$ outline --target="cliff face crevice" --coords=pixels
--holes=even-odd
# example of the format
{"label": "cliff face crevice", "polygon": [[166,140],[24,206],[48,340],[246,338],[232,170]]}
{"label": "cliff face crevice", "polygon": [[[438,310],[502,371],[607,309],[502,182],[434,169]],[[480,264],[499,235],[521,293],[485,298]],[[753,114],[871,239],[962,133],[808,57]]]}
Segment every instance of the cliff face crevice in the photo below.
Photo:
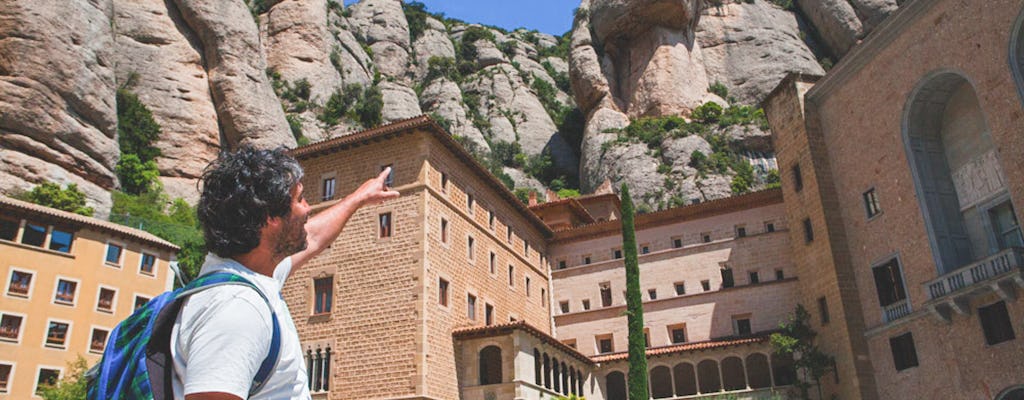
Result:
{"label": "cliff face crevice", "polygon": [[520,188],[579,186],[585,193],[608,179],[633,185],[638,202],[653,208],[676,199],[707,199],[729,195],[731,172],[704,174],[691,167],[690,153],[709,151],[714,135],[727,136],[752,163],[772,158],[763,132],[749,117],[742,128],[722,126],[700,135],[678,134],[644,146],[622,134],[637,119],[689,115],[708,101],[725,107],[756,104],[788,72],[823,73],[804,38],[817,37],[825,53],[839,58],[896,8],[895,0],[834,0],[797,2],[800,16],[764,0],[727,1],[710,9],[699,0],[582,0],[571,31],[560,37],[522,29],[511,31],[453,20],[398,0],[365,0],[346,6],[337,1],[153,0],[69,0],[64,2],[0,0],[0,157],[0,193],[23,191],[45,181],[77,184],[102,216],[110,206],[110,191],[120,187],[115,169],[119,159],[116,94],[119,87],[133,92],[162,128],[155,145],[162,153],[156,160],[164,189],[173,197],[196,200],[196,182],[204,166],[223,149],[249,144],[261,147],[291,146],[351,133],[370,126],[424,113],[434,116],[496,173]]}

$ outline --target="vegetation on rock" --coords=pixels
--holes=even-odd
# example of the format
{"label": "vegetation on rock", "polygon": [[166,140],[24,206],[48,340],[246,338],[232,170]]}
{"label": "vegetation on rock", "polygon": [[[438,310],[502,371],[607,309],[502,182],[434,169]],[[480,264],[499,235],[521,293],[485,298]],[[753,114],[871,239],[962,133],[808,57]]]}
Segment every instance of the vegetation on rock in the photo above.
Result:
{"label": "vegetation on rock", "polygon": [[44,206],[74,213],[86,216],[92,216],[94,212],[93,208],[86,206],[86,195],[73,183],[69,184],[62,188],[59,184],[51,182],[43,182],[29,191],[14,195],[15,198]]}

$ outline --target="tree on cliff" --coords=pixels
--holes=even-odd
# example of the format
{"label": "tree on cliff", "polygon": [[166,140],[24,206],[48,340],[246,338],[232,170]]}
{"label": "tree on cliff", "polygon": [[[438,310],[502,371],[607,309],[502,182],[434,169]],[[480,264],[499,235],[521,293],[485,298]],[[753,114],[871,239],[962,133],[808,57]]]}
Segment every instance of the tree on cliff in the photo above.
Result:
{"label": "tree on cliff", "polygon": [[629,399],[648,399],[648,377],[645,351],[646,343],[644,332],[643,311],[639,279],[639,271],[637,249],[635,234],[634,219],[635,212],[627,185],[621,185],[622,206],[622,226],[624,261],[626,276],[626,288],[628,339],[628,361],[629,365],[628,380]]}
{"label": "tree on cliff", "polygon": [[30,191],[20,194],[14,195],[15,198],[37,204],[86,216],[92,216],[94,211],[91,207],[86,207],[86,195],[73,183],[69,184],[63,189],[59,184],[51,182],[44,182],[35,187]]}

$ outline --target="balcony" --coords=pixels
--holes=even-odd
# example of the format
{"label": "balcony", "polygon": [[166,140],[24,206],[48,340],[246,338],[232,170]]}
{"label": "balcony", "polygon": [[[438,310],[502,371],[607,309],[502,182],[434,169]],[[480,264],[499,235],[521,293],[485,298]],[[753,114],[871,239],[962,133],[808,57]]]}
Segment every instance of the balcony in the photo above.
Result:
{"label": "balcony", "polygon": [[982,260],[974,262],[924,284],[929,294],[929,301],[924,305],[935,315],[946,322],[950,321],[952,310],[963,316],[970,313],[969,301],[976,296],[996,291],[1004,300],[1010,300],[1016,297],[1015,285],[1024,287],[1024,276],[1021,271],[1024,264],[1024,249],[1015,247],[1007,249]]}
{"label": "balcony", "polygon": [[884,322],[889,323],[904,317],[910,314],[912,310],[909,299],[904,299],[888,305],[881,308]]}

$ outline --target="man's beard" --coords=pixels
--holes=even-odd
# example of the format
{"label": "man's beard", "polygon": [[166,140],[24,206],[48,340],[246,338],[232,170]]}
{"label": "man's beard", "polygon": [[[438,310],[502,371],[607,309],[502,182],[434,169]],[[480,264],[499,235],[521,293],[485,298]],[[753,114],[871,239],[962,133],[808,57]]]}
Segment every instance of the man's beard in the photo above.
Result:
{"label": "man's beard", "polygon": [[308,218],[303,218],[301,221],[294,218],[289,216],[279,235],[275,249],[275,255],[287,257],[304,250],[307,248],[307,234],[304,227]]}

